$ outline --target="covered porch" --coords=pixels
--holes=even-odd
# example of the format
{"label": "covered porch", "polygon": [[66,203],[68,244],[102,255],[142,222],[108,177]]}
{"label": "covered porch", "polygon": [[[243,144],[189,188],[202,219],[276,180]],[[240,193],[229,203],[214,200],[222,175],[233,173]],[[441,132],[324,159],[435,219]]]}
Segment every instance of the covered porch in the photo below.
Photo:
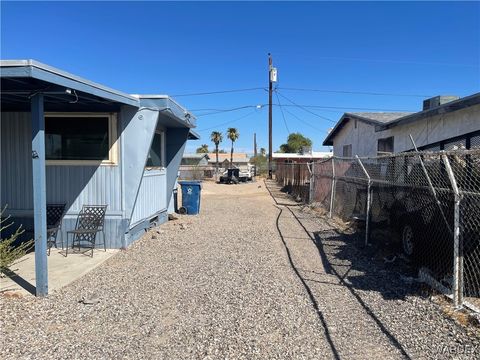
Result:
{"label": "covered porch", "polygon": [[[125,248],[141,235],[146,228],[166,220],[166,213],[181,156],[195,118],[167,96],[145,98],[126,94],[31,60],[1,61],[1,99],[2,115],[0,119],[1,135],[1,207],[7,206],[6,215],[10,215],[15,222],[11,231],[21,224],[25,230],[24,239],[34,239],[35,251],[21,260],[20,276],[28,282],[35,280],[35,295],[40,296],[48,295],[50,278],[54,289],[62,285],[62,280],[75,276],[111,255],[113,251],[94,251],[92,260],[78,256],[78,266],[73,253],[63,256],[53,248],[50,258],[47,254],[47,204],[65,204],[65,212],[58,237],[63,239],[65,247],[73,244],[67,241],[67,232],[75,229],[78,216],[85,204],[107,206],[102,232],[106,249]],[[58,280],[55,274],[49,277],[48,266],[60,269]],[[154,182],[148,189],[148,179]],[[36,274],[23,269],[27,267]],[[2,232],[2,238],[9,236]]]}
{"label": "covered porch", "polygon": [[[95,250],[94,256],[90,257],[80,253],[75,253],[69,254],[67,259],[61,249],[52,249],[51,253],[48,259],[48,286],[49,292],[58,290],[76,280],[103,263],[117,253],[119,249],[109,249],[105,252],[103,250]],[[7,277],[1,279],[0,286],[0,293],[9,296],[25,296],[36,295],[35,253],[31,252],[15,263]]]}

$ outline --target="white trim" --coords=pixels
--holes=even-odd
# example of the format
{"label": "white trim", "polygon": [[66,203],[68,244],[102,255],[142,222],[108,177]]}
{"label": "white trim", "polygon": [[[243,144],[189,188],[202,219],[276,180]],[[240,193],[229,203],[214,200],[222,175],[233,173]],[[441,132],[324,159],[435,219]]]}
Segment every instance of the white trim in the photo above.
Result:
{"label": "white trim", "polygon": [[119,154],[118,150],[119,142],[117,127],[118,126],[117,113],[82,112],[71,113],[59,112],[45,112],[44,117],[97,117],[108,117],[109,156],[108,160],[46,160],[46,165],[53,166],[117,166],[119,162]]}

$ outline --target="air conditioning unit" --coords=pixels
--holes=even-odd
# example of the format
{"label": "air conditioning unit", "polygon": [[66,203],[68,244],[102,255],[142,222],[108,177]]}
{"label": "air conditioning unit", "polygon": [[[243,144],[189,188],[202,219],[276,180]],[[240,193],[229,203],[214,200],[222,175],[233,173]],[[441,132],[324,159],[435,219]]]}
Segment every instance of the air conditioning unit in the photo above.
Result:
{"label": "air conditioning unit", "polygon": [[457,96],[452,96],[440,95],[442,96],[437,96],[427,99],[423,101],[423,110],[429,110],[437,107],[452,101],[458,100],[460,98]]}

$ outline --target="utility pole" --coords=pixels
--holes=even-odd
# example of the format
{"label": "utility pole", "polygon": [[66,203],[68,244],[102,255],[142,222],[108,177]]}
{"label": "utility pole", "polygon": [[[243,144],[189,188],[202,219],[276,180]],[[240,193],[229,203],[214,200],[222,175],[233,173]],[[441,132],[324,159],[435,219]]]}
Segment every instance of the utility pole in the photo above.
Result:
{"label": "utility pole", "polygon": [[268,54],[269,58],[269,159],[268,164],[269,168],[268,177],[270,179],[272,179],[272,68],[273,70],[272,63],[272,58],[270,53]]}
{"label": "utility pole", "polygon": [[256,133],[254,133],[253,141],[254,143],[254,155],[255,159],[254,174],[255,178],[257,175],[257,168],[258,164],[257,153],[257,146],[256,137]]}

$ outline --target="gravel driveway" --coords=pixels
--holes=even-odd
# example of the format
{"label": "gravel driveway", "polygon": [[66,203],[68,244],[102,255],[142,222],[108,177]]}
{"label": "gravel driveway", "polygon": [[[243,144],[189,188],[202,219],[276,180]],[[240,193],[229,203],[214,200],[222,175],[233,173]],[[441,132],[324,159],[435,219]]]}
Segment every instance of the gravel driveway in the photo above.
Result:
{"label": "gravel driveway", "polygon": [[[374,264],[317,215],[293,203],[270,184],[276,203],[261,181],[253,184],[231,185],[204,184],[201,215],[193,217],[184,216],[148,233],[126,251],[120,253],[72,284],[44,299],[27,298],[15,299],[0,296],[1,315],[0,322],[1,339],[0,354],[1,359],[95,358],[100,359],[130,358],[135,359],[334,359],[473,358],[480,354],[479,338],[471,328],[462,328],[444,317],[436,305],[418,295],[417,284],[407,284],[395,273]],[[82,298],[95,300],[92,306],[79,302]]]}

